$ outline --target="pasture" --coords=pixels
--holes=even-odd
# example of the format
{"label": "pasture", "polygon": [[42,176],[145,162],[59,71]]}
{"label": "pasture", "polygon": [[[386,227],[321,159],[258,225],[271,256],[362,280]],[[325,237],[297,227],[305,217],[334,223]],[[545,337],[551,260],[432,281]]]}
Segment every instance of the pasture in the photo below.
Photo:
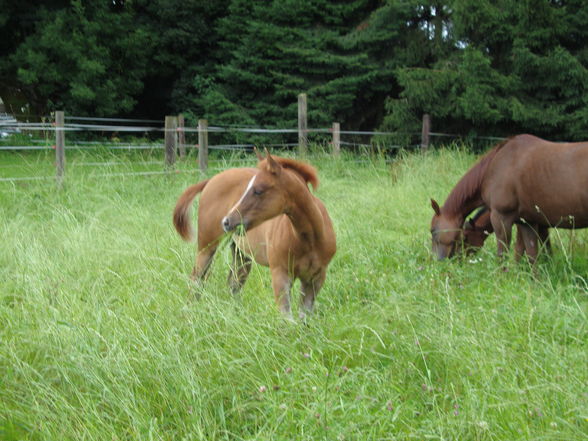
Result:
{"label": "pasture", "polygon": [[[119,176],[119,172],[161,170],[149,154],[68,153],[67,177],[62,191],[57,191],[52,180],[0,182],[0,440],[482,440],[585,440],[588,435],[588,232],[552,231],[554,257],[541,257],[535,275],[527,263],[498,262],[494,237],[477,256],[438,262],[431,258],[429,225],[432,214],[429,197],[442,201],[476,157],[456,146],[425,153],[402,153],[390,164],[378,156],[331,158],[320,151],[309,156],[322,178],[317,195],[325,202],[336,228],[338,247],[309,323],[290,324],[277,313],[267,268],[254,266],[240,298],[232,299],[226,284],[229,254],[227,245],[217,256],[198,300],[189,292],[189,276],[194,260],[195,245],[183,242],[172,227],[171,216],[178,195],[201,177],[190,162],[177,165],[182,172],[150,176]],[[0,155],[1,176],[53,175],[51,152]],[[210,166],[254,165],[254,154]],[[100,169],[87,165],[95,161],[113,163]]]}

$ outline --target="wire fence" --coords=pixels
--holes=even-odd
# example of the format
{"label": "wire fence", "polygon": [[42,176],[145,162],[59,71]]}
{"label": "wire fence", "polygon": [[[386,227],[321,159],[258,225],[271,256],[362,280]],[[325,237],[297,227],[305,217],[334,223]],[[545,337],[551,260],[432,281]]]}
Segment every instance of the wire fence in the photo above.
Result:
{"label": "wire fence", "polygon": [[[401,149],[414,149],[427,147],[429,137],[447,140],[468,138],[461,135],[433,132],[426,132],[427,145],[424,145],[425,133],[372,131],[340,130],[338,122],[327,128],[300,128],[296,129],[237,126],[210,126],[202,124],[202,119],[197,127],[185,127],[182,118],[175,117],[175,123],[171,125],[158,120],[65,116],[61,113],[61,123],[55,118],[38,118],[40,122],[20,122],[13,118],[0,115],[0,151],[24,152],[29,151],[55,150],[58,181],[63,178],[65,159],[65,150],[91,151],[95,150],[142,151],[165,151],[165,157],[160,160],[139,161],[140,166],[156,166],[158,170],[111,172],[93,176],[147,176],[171,173],[196,173],[197,169],[184,170],[172,169],[176,155],[185,156],[192,153],[199,155],[199,168],[204,172],[208,167],[208,151],[251,151],[254,146],[291,150],[300,147],[301,139],[308,140],[331,149],[334,155],[338,155],[341,149],[368,152],[391,152]],[[19,165],[0,165],[0,182],[10,182],[55,179],[56,176],[3,176],[7,170],[17,169]],[[114,167],[123,163],[115,161],[86,161],[75,161],[75,166],[90,167]],[[241,139],[261,135],[264,142],[255,139],[250,142],[221,142],[233,136]],[[503,138],[495,137],[476,137],[476,139],[496,142]],[[213,145],[208,143],[208,134],[222,141]],[[280,142],[270,142],[271,137],[278,137]],[[400,137],[408,142],[394,143]],[[203,163],[202,158],[204,149],[207,155]],[[219,169],[223,167],[211,167],[210,170]],[[298,141],[291,139],[298,134]],[[367,160],[358,158],[358,162]],[[58,170],[61,162],[62,170]]]}

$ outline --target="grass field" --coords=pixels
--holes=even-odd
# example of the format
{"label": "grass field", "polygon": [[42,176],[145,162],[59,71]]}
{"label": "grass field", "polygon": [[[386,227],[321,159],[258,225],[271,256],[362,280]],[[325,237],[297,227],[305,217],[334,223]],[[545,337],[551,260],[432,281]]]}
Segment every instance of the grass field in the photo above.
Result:
{"label": "grass field", "polygon": [[[200,301],[188,293],[195,246],[181,241],[171,223],[171,212],[181,191],[201,177],[187,163],[180,166],[183,173],[151,176],[106,176],[123,172],[161,170],[156,154],[68,153],[67,178],[61,192],[51,180],[0,182],[0,440],[588,440],[588,232],[552,231],[555,255],[542,258],[535,275],[526,263],[498,262],[493,238],[476,257],[436,263],[430,256],[430,196],[441,201],[476,157],[455,147],[423,154],[403,154],[390,164],[377,157],[332,159],[319,153],[310,156],[323,178],[318,193],[331,212],[338,238],[338,250],[318,299],[316,312],[307,325],[287,323],[275,310],[268,269],[255,265],[240,300],[231,297],[226,286],[228,248],[218,255]],[[51,152],[0,155],[0,177],[53,175]],[[234,163],[253,165],[253,155]]]}

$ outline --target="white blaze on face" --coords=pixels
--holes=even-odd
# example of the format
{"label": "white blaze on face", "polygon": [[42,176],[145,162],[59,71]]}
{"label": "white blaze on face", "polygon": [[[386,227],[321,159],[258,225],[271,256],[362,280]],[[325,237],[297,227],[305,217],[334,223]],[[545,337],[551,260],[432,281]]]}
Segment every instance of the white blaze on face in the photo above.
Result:
{"label": "white blaze on face", "polygon": [[240,204],[243,200],[249,191],[253,186],[256,176],[257,175],[254,175],[249,182],[244,192],[241,197],[237,202],[231,209],[229,212],[229,213],[233,212],[236,208],[236,207],[240,205]]}

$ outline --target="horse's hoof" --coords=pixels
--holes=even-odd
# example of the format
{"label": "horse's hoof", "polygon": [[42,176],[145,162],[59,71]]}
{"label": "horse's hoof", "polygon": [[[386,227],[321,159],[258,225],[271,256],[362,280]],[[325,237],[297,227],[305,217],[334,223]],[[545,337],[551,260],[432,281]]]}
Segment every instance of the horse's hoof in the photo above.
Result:
{"label": "horse's hoof", "polygon": [[282,310],[282,315],[286,322],[294,324],[297,324],[296,320],[294,319],[292,314],[290,311],[286,312],[283,312]]}

